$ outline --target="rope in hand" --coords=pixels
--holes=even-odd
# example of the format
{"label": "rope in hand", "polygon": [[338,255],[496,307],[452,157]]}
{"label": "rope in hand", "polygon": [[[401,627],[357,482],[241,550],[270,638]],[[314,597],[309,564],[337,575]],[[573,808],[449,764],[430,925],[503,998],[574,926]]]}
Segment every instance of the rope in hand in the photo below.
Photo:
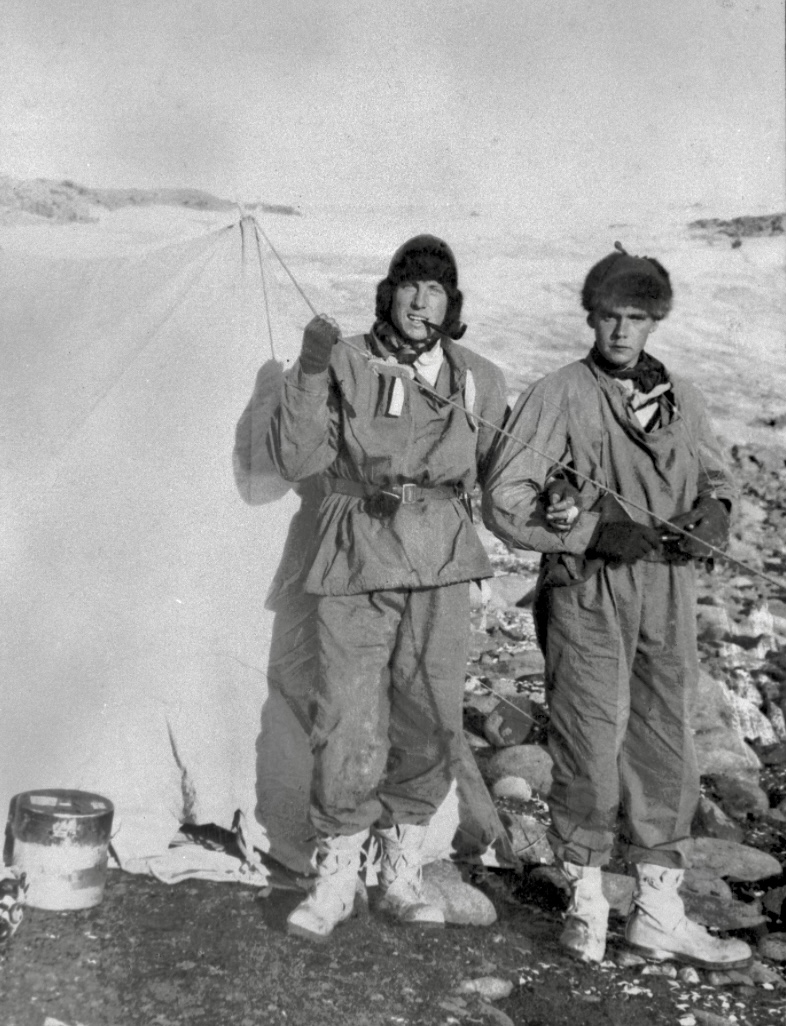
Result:
{"label": "rope in hand", "polygon": [[[653,513],[645,507],[623,496],[611,488],[593,480],[567,464],[546,454],[530,443],[524,441],[506,429],[473,412],[471,416],[476,422],[489,428],[498,435],[509,439],[523,449],[528,449],[555,467],[559,467],[590,484],[628,506],[641,512],[668,528],[669,532],[683,535],[687,538],[693,540],[691,533],[672,523],[666,518]],[[702,541],[702,545],[711,550],[714,555],[726,562],[762,579],[779,590],[786,588],[786,581],[780,580],[730,555],[711,543]],[[318,312],[267,235],[253,216],[254,231],[261,235],[313,315],[319,316]],[[456,408],[466,415],[468,411],[456,401],[440,395],[424,381],[418,381],[414,384],[424,393],[441,403]],[[368,361],[372,359],[368,352],[339,335],[338,340]],[[424,322],[431,328],[444,336],[449,337],[441,328],[429,322]]]}

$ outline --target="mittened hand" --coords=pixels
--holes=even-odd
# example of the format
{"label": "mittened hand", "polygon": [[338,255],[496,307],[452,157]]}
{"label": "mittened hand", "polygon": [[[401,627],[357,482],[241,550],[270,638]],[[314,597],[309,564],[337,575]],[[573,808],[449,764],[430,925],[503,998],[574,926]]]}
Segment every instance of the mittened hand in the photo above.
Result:
{"label": "mittened hand", "polygon": [[655,529],[631,521],[609,522],[599,524],[597,531],[586,552],[587,557],[594,559],[602,559],[613,564],[631,564],[642,558],[660,545],[660,535]]}
{"label": "mittened hand", "polygon": [[301,368],[305,374],[317,374],[325,371],[329,366],[332,350],[340,335],[340,330],[337,323],[323,314],[312,319],[305,329],[301,349],[299,360]]}
{"label": "mittened hand", "polygon": [[710,559],[713,555],[713,549],[707,547],[722,548],[728,543],[730,520],[730,515],[725,503],[712,497],[705,497],[698,500],[692,510],[673,518],[670,524],[690,534],[666,532],[664,536],[668,552],[683,557],[699,559]]}

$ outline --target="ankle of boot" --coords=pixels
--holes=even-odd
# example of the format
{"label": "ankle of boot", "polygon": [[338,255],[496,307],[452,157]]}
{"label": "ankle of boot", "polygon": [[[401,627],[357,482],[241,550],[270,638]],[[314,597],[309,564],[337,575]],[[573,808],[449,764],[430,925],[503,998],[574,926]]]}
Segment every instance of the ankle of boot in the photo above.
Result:
{"label": "ankle of boot", "polygon": [[650,863],[638,863],[634,866],[637,883],[639,888],[649,888],[664,891],[677,891],[683,882],[685,874],[684,869],[672,868]]}

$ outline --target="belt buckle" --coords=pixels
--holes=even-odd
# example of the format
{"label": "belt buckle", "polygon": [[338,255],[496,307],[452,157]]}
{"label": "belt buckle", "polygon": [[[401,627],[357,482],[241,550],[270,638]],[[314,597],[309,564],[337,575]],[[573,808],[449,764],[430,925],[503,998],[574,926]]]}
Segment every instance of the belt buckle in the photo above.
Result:
{"label": "belt buckle", "polygon": [[400,504],[411,504],[417,500],[416,491],[417,486],[413,483],[405,483],[400,486],[401,487]]}

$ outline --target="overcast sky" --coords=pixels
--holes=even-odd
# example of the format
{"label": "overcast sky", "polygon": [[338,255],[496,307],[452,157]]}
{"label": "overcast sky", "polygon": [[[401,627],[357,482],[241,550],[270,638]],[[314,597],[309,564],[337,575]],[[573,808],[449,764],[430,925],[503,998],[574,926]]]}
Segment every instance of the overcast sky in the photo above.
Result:
{"label": "overcast sky", "polygon": [[95,186],[194,186],[231,198],[309,205],[325,203],[449,203],[481,209],[493,205],[546,214],[553,209],[632,213],[701,203],[708,212],[728,215],[784,207],[784,0],[400,0],[2,0],[0,7],[0,172],[20,177],[68,178]]}

